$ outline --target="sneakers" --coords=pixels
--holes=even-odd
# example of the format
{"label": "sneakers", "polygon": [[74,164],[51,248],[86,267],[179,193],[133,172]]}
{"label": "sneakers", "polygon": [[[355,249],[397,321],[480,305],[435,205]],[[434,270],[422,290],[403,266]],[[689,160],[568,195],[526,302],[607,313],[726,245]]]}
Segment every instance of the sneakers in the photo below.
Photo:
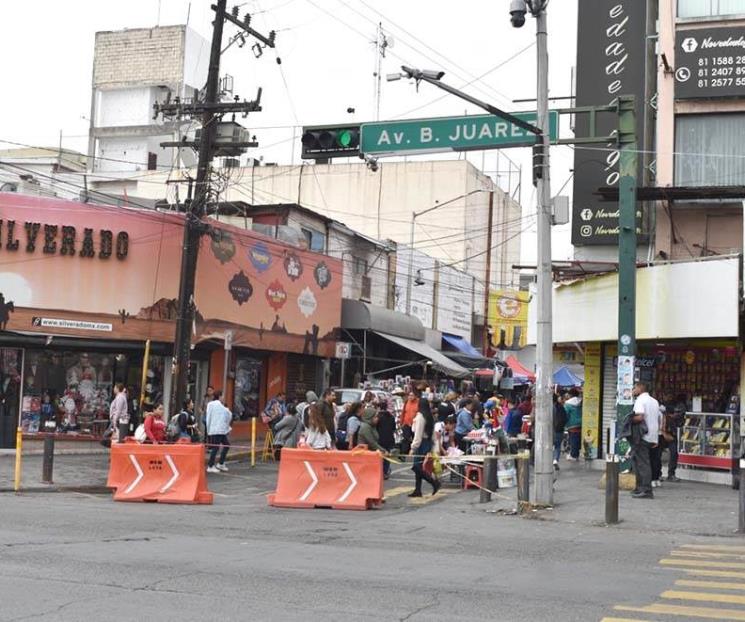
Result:
{"label": "sneakers", "polygon": [[666,477],[666,481],[671,482],[678,483],[682,481],[681,479],[674,475]]}
{"label": "sneakers", "polygon": [[639,499],[650,499],[654,498],[654,494],[651,492],[640,492],[642,491],[632,494],[632,498]]}
{"label": "sneakers", "polygon": [[219,473],[222,471],[215,466],[208,466],[207,469],[207,473]]}
{"label": "sneakers", "polygon": [[570,455],[567,455],[566,460],[572,462],[577,462],[578,460],[578,458],[576,458]]}
{"label": "sneakers", "polygon": [[433,487],[432,495],[435,496],[440,489],[442,485],[440,481],[438,480],[434,480]]}
{"label": "sneakers", "polygon": [[653,488],[657,488],[661,487],[661,481],[659,480],[652,480],[651,485]]}
{"label": "sneakers", "polygon": [[224,464],[217,464],[216,467],[219,471],[224,472],[228,472],[229,470],[227,466],[223,463]]}
{"label": "sneakers", "polygon": [[417,498],[422,497],[422,493],[420,491],[416,491],[416,490],[411,493],[408,494],[408,497],[411,498]]}

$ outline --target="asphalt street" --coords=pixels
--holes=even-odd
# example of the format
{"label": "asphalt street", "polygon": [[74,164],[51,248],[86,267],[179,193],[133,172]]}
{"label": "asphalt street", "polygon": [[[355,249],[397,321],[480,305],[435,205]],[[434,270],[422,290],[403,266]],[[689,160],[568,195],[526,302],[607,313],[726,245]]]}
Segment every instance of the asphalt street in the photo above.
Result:
{"label": "asphalt street", "polygon": [[[689,484],[661,489],[654,501],[621,500],[622,525],[611,528],[602,526],[602,494],[597,487],[598,474],[578,468],[563,471],[557,486],[557,509],[520,517],[501,512],[514,506],[514,488],[491,504],[478,504],[478,491],[462,491],[450,484],[435,498],[408,500],[412,477],[404,466],[387,483],[387,501],[382,509],[363,512],[269,508],[264,495],[275,487],[276,466],[232,464],[230,473],[209,476],[216,502],[210,506],[113,503],[110,495],[79,492],[0,494],[0,620],[304,620],[673,620],[702,619],[699,610],[740,611],[718,619],[745,620],[745,605],[731,600],[733,588],[711,587],[703,592],[723,596],[708,605],[701,596],[679,598],[678,582],[709,583],[688,575],[701,571],[738,573],[745,551],[730,530],[736,493],[725,487]],[[700,584],[683,593],[702,594]],[[733,578],[712,580],[733,583]]]}

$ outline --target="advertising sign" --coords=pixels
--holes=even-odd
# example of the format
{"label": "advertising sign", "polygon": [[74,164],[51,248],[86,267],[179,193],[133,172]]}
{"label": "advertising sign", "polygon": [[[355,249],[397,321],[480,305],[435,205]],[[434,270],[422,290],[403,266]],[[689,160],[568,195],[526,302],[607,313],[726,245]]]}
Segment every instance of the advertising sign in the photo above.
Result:
{"label": "advertising sign", "polygon": [[600,343],[588,343],[585,350],[583,398],[582,409],[582,433],[583,453],[587,458],[594,459],[598,458],[598,449],[600,440],[601,402],[601,391],[602,381],[601,364],[602,360]]}
{"label": "advertising sign", "polygon": [[[637,137],[644,137],[644,116],[645,11],[638,0],[579,0],[576,101],[577,107],[608,105],[620,95],[635,95]],[[602,201],[595,194],[600,187],[615,187],[619,181],[619,154],[614,141],[608,144],[596,144],[575,148],[572,241],[574,246],[595,245],[617,245],[618,233],[618,203]],[[610,135],[617,127],[617,117],[612,114],[600,114],[598,118],[597,135]],[[578,114],[576,118],[575,136],[582,137],[590,135],[589,114]],[[640,158],[638,175],[641,180],[642,163]],[[644,235],[639,235],[638,242],[643,242]],[[639,149],[645,148],[639,140]]]}
{"label": "advertising sign", "polygon": [[502,350],[519,350],[527,344],[527,330],[528,308],[530,297],[530,292],[509,290],[490,291],[488,311],[488,323],[491,329],[491,348]]}
{"label": "advertising sign", "polygon": [[733,97],[742,97],[745,92],[745,26],[737,27],[718,27],[690,30],[678,30],[676,34],[676,70],[675,74],[676,86],[675,95],[677,99]]}

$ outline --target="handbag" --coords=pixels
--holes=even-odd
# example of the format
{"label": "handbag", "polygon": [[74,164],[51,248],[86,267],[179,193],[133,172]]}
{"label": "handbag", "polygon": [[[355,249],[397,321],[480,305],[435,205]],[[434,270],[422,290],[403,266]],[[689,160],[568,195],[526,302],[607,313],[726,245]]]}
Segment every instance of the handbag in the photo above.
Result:
{"label": "handbag", "polygon": [[147,435],[145,431],[144,423],[139,424],[134,433],[134,437],[136,441],[140,443],[144,443],[147,439]]}

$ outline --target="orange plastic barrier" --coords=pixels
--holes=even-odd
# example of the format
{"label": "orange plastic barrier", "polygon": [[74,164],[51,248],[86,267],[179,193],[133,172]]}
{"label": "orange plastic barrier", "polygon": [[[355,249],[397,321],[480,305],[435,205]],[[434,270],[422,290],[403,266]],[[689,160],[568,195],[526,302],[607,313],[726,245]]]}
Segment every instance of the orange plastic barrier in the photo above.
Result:
{"label": "orange plastic barrier", "polygon": [[113,443],[111,449],[111,458],[107,486],[115,489],[113,497],[115,501],[155,501],[163,503],[202,504],[212,504],[214,495],[208,491],[205,470],[205,449],[203,444],[192,444],[187,440],[173,444],[140,444],[130,438],[124,443]]}
{"label": "orange plastic barrier", "polygon": [[269,504],[277,507],[300,508],[326,508],[364,510],[381,505],[383,498],[383,468],[380,453],[368,451],[361,445],[350,451],[319,451],[305,448],[295,449],[282,448],[276,492],[268,496]]}

